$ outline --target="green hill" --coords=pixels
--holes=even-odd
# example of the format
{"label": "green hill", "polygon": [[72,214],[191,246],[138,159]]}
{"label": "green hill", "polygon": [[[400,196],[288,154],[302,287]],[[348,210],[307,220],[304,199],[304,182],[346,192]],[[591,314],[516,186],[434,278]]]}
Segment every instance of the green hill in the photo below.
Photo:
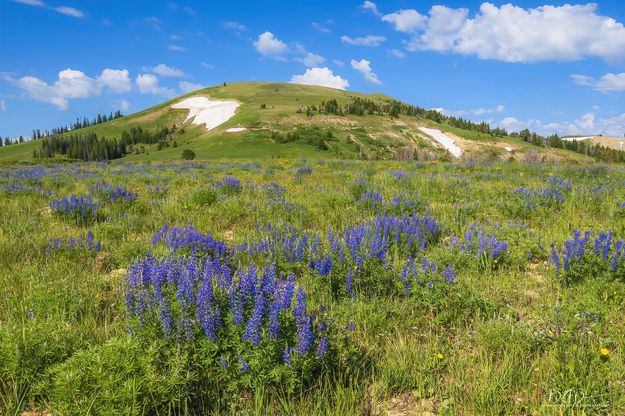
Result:
{"label": "green hill", "polygon": [[[388,114],[344,115],[319,112],[320,104],[335,101],[341,109],[359,99],[381,105],[389,105],[394,99],[381,94],[364,94],[321,87],[282,83],[244,82],[216,86],[196,91],[134,114],[69,133],[74,134],[96,133],[98,137],[119,138],[123,132],[135,127],[156,131],[163,127],[178,127],[163,145],[135,145],[123,159],[129,161],[163,161],[180,159],[182,149],[191,149],[199,160],[231,158],[312,157],[375,159],[401,159],[414,158],[425,160],[454,158],[431,138],[417,128],[422,127],[436,128],[452,136],[463,151],[463,160],[523,159],[529,157],[540,160],[564,160],[574,162],[593,162],[592,158],[568,151],[534,146],[515,137],[491,135],[474,130],[462,129],[421,117],[405,115],[392,117]],[[234,117],[210,131],[185,121],[187,110],[171,109],[172,105],[190,96],[207,96],[211,98],[235,100],[241,104]],[[40,140],[0,148],[0,161],[5,163],[33,159],[33,153],[41,147]],[[238,133],[226,133],[226,129],[235,126],[246,127],[246,131]]]}

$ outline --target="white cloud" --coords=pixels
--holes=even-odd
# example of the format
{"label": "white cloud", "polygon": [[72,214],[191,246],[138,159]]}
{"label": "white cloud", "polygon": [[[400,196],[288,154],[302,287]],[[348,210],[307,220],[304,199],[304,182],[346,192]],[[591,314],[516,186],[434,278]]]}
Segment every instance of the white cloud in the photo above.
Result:
{"label": "white cloud", "polygon": [[310,24],[312,25],[312,27],[318,31],[324,33],[331,33],[331,30],[319,23],[315,22],[314,22]]}
{"label": "white cloud", "polygon": [[372,47],[377,47],[387,39],[383,36],[372,35],[368,35],[364,37],[351,38],[351,37],[344,35],[340,38],[342,42],[347,43],[352,45]]}
{"label": "white cloud", "polygon": [[102,72],[98,79],[99,83],[103,86],[111,88],[114,92],[118,93],[122,93],[127,92],[131,90],[131,82],[128,70],[117,70],[106,68]]}
{"label": "white cloud", "polygon": [[266,31],[258,36],[257,40],[253,42],[255,49],[262,55],[266,57],[279,57],[288,51],[287,45],[274,36],[271,32]]}
{"label": "white cloud", "polygon": [[179,84],[179,88],[185,93],[187,93],[195,91],[204,88],[204,86],[200,84],[196,84],[185,81],[181,81]]}
{"label": "white cloud", "polygon": [[381,16],[381,14],[378,9],[376,4],[374,2],[370,1],[364,1],[360,7],[362,9],[366,11],[370,11],[372,13],[377,16]]}
{"label": "white cloud", "polygon": [[344,66],[344,62],[342,60],[336,59],[332,59],[333,63],[340,67],[343,67]]}
{"label": "white cloud", "polygon": [[46,3],[40,0],[12,0],[18,3],[36,7],[40,7],[48,9],[53,10],[59,13],[70,16],[80,18],[84,17],[84,13],[76,8],[65,6],[52,7],[47,5]]}
{"label": "white cloud", "polygon": [[625,26],[612,18],[597,14],[597,4],[593,3],[582,5],[543,6],[525,9],[511,4],[505,4],[499,7],[485,1],[473,17],[469,17],[469,11],[465,8],[451,8],[444,6],[432,6],[427,17],[414,10],[403,10],[383,16],[382,20],[392,23],[397,31],[413,34],[406,47],[411,51],[428,50],[456,53],[509,62],[572,61],[590,57],[598,57],[609,62],[614,62],[625,59]]}
{"label": "white cloud", "polygon": [[305,73],[301,75],[294,75],[289,82],[291,83],[309,85],[315,85],[322,86],[344,90],[349,86],[349,82],[338,75],[334,75],[332,71],[326,67],[318,68],[313,68],[307,69]]}
{"label": "white cloud", "polygon": [[171,67],[165,64],[158,64],[157,66],[147,69],[158,75],[165,77],[181,77],[185,76],[183,71],[174,67]]}
{"label": "white cloud", "polygon": [[397,49],[392,49],[388,52],[393,56],[402,59],[406,56],[405,52],[402,51]]}
{"label": "white cloud", "polygon": [[6,104],[4,100],[0,100],[0,111],[6,111]]}
{"label": "white cloud", "polygon": [[44,7],[46,6],[44,2],[39,0],[12,0],[15,2],[27,5],[39,7]]}
{"label": "white cloud", "polygon": [[592,111],[586,113],[572,121],[549,122],[545,122],[536,119],[520,120],[514,117],[506,117],[497,124],[501,127],[509,131],[519,131],[526,128],[543,135],[558,134],[562,136],[573,135],[600,135],[616,137],[622,137],[625,133],[625,112],[619,115],[601,116],[598,113],[598,108],[594,107]]}
{"label": "white cloud", "polygon": [[500,104],[493,108],[477,108],[465,110],[451,110],[440,107],[434,108],[432,109],[448,116],[460,117],[464,117],[468,115],[478,116],[482,116],[487,114],[502,113],[505,111],[505,105]]}
{"label": "white cloud", "polygon": [[66,69],[59,72],[58,79],[51,85],[38,78],[30,76],[25,76],[18,79],[6,78],[12,83],[24,91],[30,98],[52,104],[61,110],[65,110],[69,108],[69,100],[77,98],[86,98],[100,95],[104,87],[108,88],[117,93],[129,91],[130,85],[127,70],[115,70],[107,68],[96,78],[91,78],[81,71],[70,69]]}
{"label": "white cloud", "polygon": [[160,95],[169,98],[176,96],[175,91],[169,88],[164,87],[160,87],[158,78],[152,74],[139,74],[136,78],[136,83],[138,88],[141,93],[146,94]]}
{"label": "white cloud", "polygon": [[316,67],[325,62],[325,58],[319,55],[309,52],[305,57],[301,58],[296,58],[295,60],[302,63],[309,68]]}
{"label": "white cloud", "polygon": [[412,33],[422,27],[427,18],[411,8],[407,10],[402,10],[382,16],[382,20],[386,22],[391,23],[394,25],[395,30],[406,33]]}
{"label": "white cloud", "polygon": [[352,59],[351,64],[352,68],[356,70],[362,74],[367,81],[377,84],[382,84],[382,83],[377,76],[373,71],[370,66],[370,61],[363,59],[359,61]]}
{"label": "white cloud", "polygon": [[215,66],[211,64],[205,62],[201,62],[200,65],[205,68],[210,69],[211,69],[211,70],[215,68]]}
{"label": "white cloud", "polygon": [[60,6],[53,9],[60,13],[74,17],[80,18],[84,17],[84,13],[76,8],[64,6]]}
{"label": "white cloud", "polygon": [[131,106],[131,105],[127,100],[121,99],[116,101],[114,105],[114,108],[119,110],[123,112],[127,111]]}
{"label": "white cloud", "polygon": [[182,46],[176,45],[168,45],[166,46],[168,50],[178,52],[186,52],[187,48]]}
{"label": "white cloud", "polygon": [[237,32],[243,32],[247,30],[246,26],[240,23],[233,21],[227,21],[229,22],[224,22],[222,25],[224,29],[231,30]]}
{"label": "white cloud", "polygon": [[603,75],[600,79],[596,80],[589,76],[574,74],[570,76],[576,84],[589,87],[595,90],[607,92],[608,91],[625,91],[625,72],[616,74],[610,73]]}

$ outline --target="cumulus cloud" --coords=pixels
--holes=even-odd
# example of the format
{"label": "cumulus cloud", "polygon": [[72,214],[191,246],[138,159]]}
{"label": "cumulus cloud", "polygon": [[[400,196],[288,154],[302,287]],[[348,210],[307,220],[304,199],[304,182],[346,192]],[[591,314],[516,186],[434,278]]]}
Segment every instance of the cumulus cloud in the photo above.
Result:
{"label": "cumulus cloud", "polygon": [[574,74],[571,77],[575,83],[582,86],[586,86],[598,91],[625,91],[625,72],[616,74],[610,73],[603,75],[600,79],[596,80],[592,77],[584,75]]}
{"label": "cumulus cloud", "polygon": [[386,41],[386,37],[382,36],[372,35],[368,35],[364,37],[351,38],[351,37],[344,35],[340,38],[342,42],[353,45],[361,46],[374,47],[378,47],[382,43]]}
{"label": "cumulus cloud", "polygon": [[505,105],[500,104],[493,108],[477,108],[465,110],[451,110],[440,107],[434,108],[432,109],[448,116],[461,117],[469,115],[478,116],[497,113],[503,113],[505,110]]}
{"label": "cumulus cloud", "polygon": [[288,51],[287,45],[276,37],[275,37],[273,33],[266,31],[258,36],[257,40],[253,42],[254,47],[259,53],[265,57],[271,57],[275,58],[280,57]]}
{"label": "cumulus cloud", "polygon": [[378,9],[376,4],[374,2],[370,1],[364,1],[360,7],[362,10],[371,12],[372,13],[377,16],[381,16],[381,14]]}
{"label": "cumulus cloud", "polygon": [[49,84],[38,78],[30,76],[25,76],[18,79],[6,78],[12,83],[25,92],[30,98],[52,104],[61,110],[65,110],[69,108],[69,100],[77,98],[85,98],[97,96],[101,94],[103,88],[108,88],[114,92],[119,93],[130,91],[130,81],[127,70],[117,70],[106,68],[102,72],[98,77],[93,78],[78,70],[68,69],[59,72],[58,78],[53,84]]}
{"label": "cumulus cloud", "polygon": [[497,125],[509,131],[519,131],[526,128],[544,135],[557,134],[561,136],[574,135],[600,135],[618,137],[622,137],[625,132],[625,112],[619,115],[601,116],[598,112],[598,108],[592,108],[594,109],[571,121],[547,122],[537,119],[521,120],[514,117],[507,117],[501,120]]}
{"label": "cumulus cloud", "polygon": [[344,90],[349,86],[349,82],[338,75],[334,75],[332,71],[326,67],[308,68],[305,73],[301,75],[294,75],[289,82],[291,83],[309,85],[315,85]]}
{"label": "cumulus cloud", "polygon": [[127,100],[123,99],[120,99],[115,101],[114,108],[123,112],[127,111],[131,106],[131,105]]}
{"label": "cumulus cloud", "polygon": [[40,7],[48,9],[53,10],[59,13],[70,16],[80,18],[84,17],[84,13],[76,8],[65,6],[52,7],[47,5],[46,3],[40,0],[13,0],[14,2],[27,5],[36,7]]}
{"label": "cumulus cloud", "polygon": [[131,90],[131,82],[128,70],[116,70],[107,68],[103,70],[101,74],[98,78],[98,82],[103,86],[108,87],[117,93],[122,93],[127,92]]}
{"label": "cumulus cloud", "polygon": [[192,92],[201,89],[205,87],[201,84],[197,84],[185,81],[180,81],[179,86],[180,90],[186,93]]}
{"label": "cumulus cloud", "polygon": [[337,66],[342,67],[344,66],[344,62],[341,60],[337,59],[333,59],[332,62],[337,65]]}
{"label": "cumulus cloud", "polygon": [[468,9],[433,6],[426,17],[415,10],[402,10],[383,16],[382,20],[392,24],[396,30],[413,35],[405,46],[411,51],[428,50],[474,55],[482,59],[490,59],[511,62],[572,61],[590,57],[598,57],[609,62],[625,60],[625,26],[612,18],[597,14],[597,4],[552,6],[548,5],[527,9],[507,3],[500,7],[484,2],[474,16],[470,17]]}
{"label": "cumulus cloud", "polygon": [[309,52],[303,57],[301,58],[296,58],[295,60],[302,63],[309,68],[316,67],[325,62],[325,58],[319,55]]}
{"label": "cumulus cloud", "polygon": [[396,12],[382,16],[383,21],[393,24],[395,30],[406,33],[412,33],[423,26],[427,18],[411,8],[407,10],[400,10]]}
{"label": "cumulus cloud", "polygon": [[158,64],[157,66],[150,68],[146,69],[158,75],[165,77],[181,77],[185,76],[183,71],[174,67],[171,67],[165,64]]}
{"label": "cumulus cloud", "polygon": [[152,74],[139,74],[135,81],[139,90],[143,94],[148,94],[164,96],[164,97],[171,98],[175,96],[175,91],[169,88],[164,87],[160,87],[158,78]]}
{"label": "cumulus cloud", "polygon": [[352,68],[360,72],[367,81],[377,84],[383,84],[378,78],[371,68],[370,61],[362,58],[359,62],[352,58],[351,63]]}

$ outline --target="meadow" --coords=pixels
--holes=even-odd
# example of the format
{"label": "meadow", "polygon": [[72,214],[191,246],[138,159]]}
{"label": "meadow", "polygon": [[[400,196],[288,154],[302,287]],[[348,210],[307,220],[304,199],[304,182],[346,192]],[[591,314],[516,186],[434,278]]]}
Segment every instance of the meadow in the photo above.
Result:
{"label": "meadow", "polygon": [[311,158],[233,162],[131,164],[114,162],[3,166],[0,182],[0,414],[125,415],[159,414],[428,415],[496,415],[625,414],[625,170],[622,166],[549,164],[336,161]]}

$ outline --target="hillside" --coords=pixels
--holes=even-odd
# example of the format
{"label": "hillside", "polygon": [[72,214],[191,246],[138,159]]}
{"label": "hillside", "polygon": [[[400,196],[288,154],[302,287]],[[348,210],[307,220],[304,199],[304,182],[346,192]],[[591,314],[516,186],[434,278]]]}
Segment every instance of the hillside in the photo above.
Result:
{"label": "hillside", "polygon": [[[537,147],[514,137],[497,137],[477,131],[461,129],[420,117],[401,115],[395,118],[385,115],[346,115],[313,113],[306,114],[307,108],[318,108],[321,103],[335,100],[340,107],[353,103],[355,99],[368,100],[378,104],[388,104],[393,98],[378,94],[364,94],[322,87],[280,83],[244,82],[216,86],[196,91],[134,114],[119,119],[71,132],[81,134],[96,133],[99,137],[116,138],[134,126],[150,130],[178,126],[164,147],[155,144],[136,146],[123,159],[130,161],[159,161],[180,159],[182,149],[191,149],[199,160],[230,158],[236,159],[278,157],[319,157],[357,159],[404,159],[413,157],[424,160],[439,159],[454,159],[439,143],[418,127],[438,129],[454,140],[456,145],[462,149],[462,160],[524,159],[530,157],[541,160],[562,160],[580,163],[592,162],[593,159],[570,151]],[[185,121],[187,110],[171,108],[186,98],[197,96],[233,100],[240,104],[234,117],[210,131]],[[34,151],[40,148],[39,140],[0,148],[0,161],[7,162],[32,159]],[[227,134],[227,128],[244,127],[245,131]]]}

